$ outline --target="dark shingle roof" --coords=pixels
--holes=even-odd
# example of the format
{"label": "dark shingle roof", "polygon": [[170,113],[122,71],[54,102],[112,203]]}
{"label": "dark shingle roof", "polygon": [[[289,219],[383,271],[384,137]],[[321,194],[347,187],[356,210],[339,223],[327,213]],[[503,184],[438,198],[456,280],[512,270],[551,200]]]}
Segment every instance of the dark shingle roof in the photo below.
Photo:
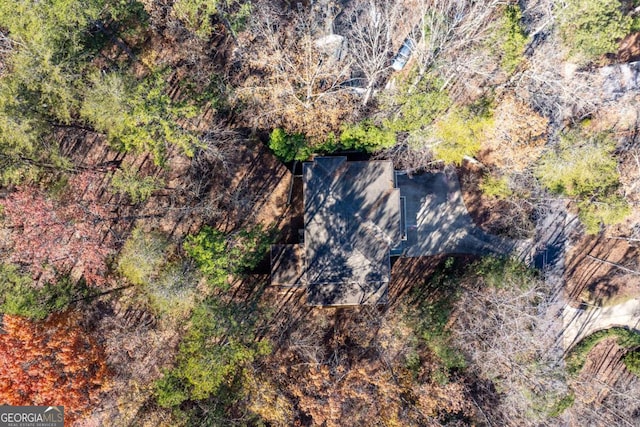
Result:
{"label": "dark shingle roof", "polygon": [[399,190],[394,188],[394,173],[392,163],[387,161],[347,162],[345,157],[321,157],[303,165],[306,277],[308,284],[308,303],[314,305],[347,305],[384,303],[390,275],[389,249],[401,240],[400,197]]}
{"label": "dark shingle roof", "polygon": [[271,284],[276,286],[297,287],[306,285],[305,266],[304,245],[300,244],[285,244],[283,245],[272,245],[270,254],[271,258]]}

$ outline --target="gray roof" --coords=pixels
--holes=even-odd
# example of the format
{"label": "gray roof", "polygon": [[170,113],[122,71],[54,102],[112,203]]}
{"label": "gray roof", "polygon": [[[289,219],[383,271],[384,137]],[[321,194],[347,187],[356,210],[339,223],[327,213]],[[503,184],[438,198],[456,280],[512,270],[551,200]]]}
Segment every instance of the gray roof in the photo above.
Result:
{"label": "gray roof", "polygon": [[394,186],[394,172],[392,163],[388,161],[347,162],[345,157],[320,157],[303,165],[306,277],[308,284],[308,303],[312,305],[349,305],[385,303],[390,275],[390,248],[401,241],[400,192]]}
{"label": "gray roof", "polygon": [[304,246],[301,244],[285,244],[281,245],[271,245],[271,285],[293,287],[306,286],[306,279],[304,271],[305,267]]}

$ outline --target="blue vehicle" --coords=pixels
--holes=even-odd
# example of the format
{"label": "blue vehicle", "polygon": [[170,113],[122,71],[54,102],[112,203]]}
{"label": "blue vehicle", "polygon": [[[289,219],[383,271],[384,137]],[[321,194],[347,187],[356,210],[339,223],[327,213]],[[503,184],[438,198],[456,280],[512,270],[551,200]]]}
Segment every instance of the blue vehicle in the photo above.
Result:
{"label": "blue vehicle", "polygon": [[401,47],[395,57],[391,66],[395,71],[399,71],[403,69],[410,57],[414,48],[415,48],[415,44],[412,39],[406,38]]}

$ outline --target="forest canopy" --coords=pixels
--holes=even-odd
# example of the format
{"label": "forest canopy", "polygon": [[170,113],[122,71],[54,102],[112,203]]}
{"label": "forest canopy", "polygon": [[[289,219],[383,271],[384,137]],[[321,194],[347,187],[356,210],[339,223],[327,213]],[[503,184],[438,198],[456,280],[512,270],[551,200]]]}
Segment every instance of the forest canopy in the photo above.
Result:
{"label": "forest canopy", "polygon": [[[637,335],[626,329],[592,334],[570,347],[566,316],[608,311],[607,305],[633,304],[639,292],[640,176],[638,53],[638,2],[615,0],[422,0],[274,1],[258,0],[0,0],[0,332],[0,401],[16,405],[63,404],[71,425],[232,425],[263,426],[371,424],[398,425],[639,425],[640,389]],[[371,264],[376,251],[387,253],[384,304],[334,308],[309,306],[305,287],[307,195],[300,165],[319,156],[346,156],[349,161],[388,161],[398,173],[384,182],[386,195],[399,196],[405,213],[396,215],[405,240],[394,243],[376,222],[356,211],[345,212],[336,223],[345,236],[327,236]],[[462,252],[407,256],[420,231],[454,243]],[[281,250],[293,254],[291,284],[272,281],[272,264]],[[403,180],[417,186],[429,180],[438,186],[414,200],[397,184]],[[368,239],[362,248],[348,235],[356,229]],[[323,198],[323,209],[333,207],[335,193]]]}

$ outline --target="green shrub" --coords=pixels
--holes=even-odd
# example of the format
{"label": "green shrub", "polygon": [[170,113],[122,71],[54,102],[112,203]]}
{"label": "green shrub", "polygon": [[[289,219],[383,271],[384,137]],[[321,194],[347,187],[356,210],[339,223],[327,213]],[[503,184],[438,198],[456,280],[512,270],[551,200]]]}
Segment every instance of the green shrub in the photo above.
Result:
{"label": "green shrub", "polygon": [[630,33],[640,32],[640,16],[636,15],[637,16],[632,17],[632,23],[630,31]]}
{"label": "green shrub", "polygon": [[186,400],[202,400],[216,394],[219,390],[243,375],[244,368],[257,358],[270,353],[271,349],[268,341],[256,339],[254,330],[256,317],[255,307],[246,307],[236,304],[225,305],[213,300],[206,300],[195,308],[191,320],[189,330],[180,346],[175,367],[164,372],[164,376],[155,385],[156,396],[160,405],[164,407],[173,407],[179,405]]}
{"label": "green shrub", "polygon": [[636,332],[620,327],[614,327],[609,329],[598,331],[585,338],[573,347],[567,355],[565,359],[568,374],[577,375],[582,368],[590,351],[600,342],[608,338],[617,338],[617,344],[624,348],[636,348],[640,346],[640,334]]}
{"label": "green shrub", "polygon": [[251,2],[244,2],[229,16],[229,20],[231,24],[231,30],[236,34],[241,31],[245,28],[249,18],[250,18],[253,11],[253,7]]}
{"label": "green shrub", "polygon": [[616,159],[613,154],[616,144],[607,134],[585,135],[579,131],[572,131],[561,136],[557,149],[547,152],[541,157],[536,170],[536,175],[543,185],[553,192],[574,198],[578,204],[580,217],[589,233],[596,233],[602,224],[606,225],[619,223],[627,216],[630,210],[626,201],[615,194],[620,183]]}
{"label": "green shrub", "polygon": [[535,271],[519,261],[511,258],[499,258],[488,256],[474,263],[469,267],[469,271],[474,275],[482,279],[487,286],[495,288],[511,288],[524,289],[536,275]]}
{"label": "green shrub", "polygon": [[499,21],[499,25],[495,37],[491,41],[501,48],[501,66],[504,71],[510,74],[513,73],[522,60],[524,52],[528,39],[522,23],[522,13],[518,5],[508,5],[505,9],[503,15]]}
{"label": "green shrub", "polygon": [[164,314],[168,314],[173,317],[185,314],[192,308],[195,301],[195,291],[199,281],[199,277],[188,262],[176,261],[178,262],[170,262],[163,265],[157,275],[147,282],[144,288],[148,296],[151,307],[158,312]]}
{"label": "green shrub", "polygon": [[434,157],[448,164],[462,164],[464,158],[468,156],[471,157],[475,156],[480,149],[482,138],[485,132],[493,126],[493,118],[478,116],[473,117],[469,115],[469,111],[460,109],[452,111],[443,118],[435,122],[432,134],[436,141],[432,146]]}
{"label": "green shrub", "polygon": [[213,15],[219,14],[226,19],[230,24],[232,31],[235,33],[243,29],[252,11],[252,7],[251,2],[241,2],[237,0],[176,0],[173,5],[173,12],[178,19],[182,21],[185,27],[203,39],[208,39],[212,34],[214,30],[212,23]]}
{"label": "green shrub", "polygon": [[255,267],[265,255],[272,241],[273,236],[271,231],[265,231],[260,225],[248,230],[242,230],[236,233],[228,235],[205,225],[198,234],[188,236],[183,246],[188,255],[193,258],[210,285],[217,288],[227,289],[229,285],[227,279],[229,275],[242,273]]}
{"label": "green shrub", "polygon": [[209,37],[213,31],[211,16],[219,12],[218,8],[221,0],[177,0],[173,5],[173,12],[178,19],[184,23],[185,27],[192,31],[201,38],[205,39]]}
{"label": "green shrub", "polygon": [[139,228],[135,228],[125,243],[120,255],[118,263],[118,270],[130,283],[140,286],[145,286],[158,274],[166,260],[169,242],[165,237],[157,233],[151,232],[146,232]]}
{"label": "green shrub", "polygon": [[14,265],[0,264],[0,312],[8,314],[23,316],[35,320],[43,320],[51,313],[65,310],[71,302],[89,295],[89,290],[83,280],[75,283],[69,276],[62,276],[54,283],[47,283],[41,288],[34,287],[32,280],[28,275],[22,275]]}
{"label": "green shrub", "polygon": [[39,303],[39,293],[32,286],[32,281],[31,277],[20,273],[16,266],[5,264],[0,264],[0,293],[1,310],[3,313],[19,315],[35,319],[42,319],[46,317],[48,313],[46,309]]}
{"label": "green shrub", "polygon": [[553,406],[549,412],[550,417],[557,417],[561,415],[565,410],[573,406],[575,399],[575,395],[572,391],[559,399]]}
{"label": "green shrub", "polygon": [[559,33],[565,44],[569,47],[571,57],[579,62],[587,62],[595,59],[603,54],[616,52],[618,48],[618,41],[631,32],[632,22],[631,18],[622,14],[620,0],[568,0],[565,7],[558,7],[555,13],[558,23]]}
{"label": "green shrub", "polygon": [[588,234],[597,234],[600,230],[601,225],[613,225],[618,224],[625,220],[631,213],[631,209],[628,203],[623,197],[613,194],[585,201],[579,203],[579,218],[584,225]]}
{"label": "green shrub", "polygon": [[413,132],[421,130],[428,126],[453,104],[446,90],[442,89],[444,83],[438,78],[429,74],[420,80],[415,88],[409,82],[413,79],[409,78],[398,90],[398,93],[392,98],[386,100],[382,109],[396,112],[391,118],[384,121],[382,129],[398,132]]}
{"label": "green shrub", "polygon": [[198,75],[185,75],[179,82],[180,88],[182,93],[185,98],[190,100],[196,106],[200,109],[211,108],[222,113],[228,111],[229,107],[225,98],[225,93],[227,90],[227,84],[223,78],[218,75],[214,74],[208,78],[207,82],[198,81]]}
{"label": "green shrub", "polygon": [[67,174],[59,174],[51,177],[50,181],[46,183],[46,188],[47,192],[52,199],[59,200],[67,193],[69,188],[68,181],[69,178]]}
{"label": "green shrub", "polygon": [[112,38],[95,29],[97,22],[110,23],[111,30],[138,27],[144,12],[142,5],[136,1],[77,0],[54,0],[40,1],[4,0],[0,2],[0,26],[6,36],[12,39],[11,48],[3,53],[3,72],[0,81],[0,157],[2,161],[0,168],[0,183],[18,183],[26,181],[41,182],[42,177],[53,168],[67,171],[74,168],[69,160],[65,159],[51,136],[55,133],[55,124],[77,122],[79,104],[85,93],[86,72],[93,68],[92,62],[96,55]]}
{"label": "green shrub", "polygon": [[176,259],[175,248],[164,235],[156,232],[145,232],[139,228],[135,228],[126,242],[121,252],[118,262],[118,272],[132,284],[137,286],[138,295],[144,296],[146,302],[157,313],[171,319],[182,318],[187,315],[196,301],[195,291],[201,277],[188,260]]}
{"label": "green shrub", "polygon": [[567,409],[573,405],[575,401],[575,395],[570,389],[566,393],[558,392],[554,390],[548,390],[542,393],[533,388],[522,392],[529,401],[530,405],[527,411],[527,417],[531,419],[544,420],[550,417],[558,417]]}
{"label": "green shrub", "polygon": [[636,376],[640,377],[640,350],[635,350],[629,352],[624,356],[623,361],[627,369]]}
{"label": "green shrub", "polygon": [[164,180],[151,176],[142,177],[131,168],[125,168],[116,172],[113,177],[111,183],[111,187],[115,192],[125,194],[129,197],[132,203],[136,204],[145,201],[156,191],[164,187]]}
{"label": "green shrub", "polygon": [[309,157],[313,150],[308,145],[303,134],[287,134],[282,128],[276,128],[270,133],[269,147],[274,153],[274,154],[284,162],[288,162],[294,160],[305,160]]}
{"label": "green shrub", "polygon": [[242,230],[235,234],[230,243],[229,247],[232,259],[231,265],[233,273],[242,273],[254,269],[265,256],[274,240],[276,233],[275,228],[265,229],[261,224],[248,229]]}
{"label": "green shrub", "polygon": [[163,375],[155,384],[155,394],[158,404],[162,407],[169,408],[178,406],[190,397],[187,387],[183,379],[170,370],[166,370]]}
{"label": "green shrub", "polygon": [[452,370],[463,368],[467,365],[463,354],[450,343],[450,334],[447,327],[453,305],[458,297],[458,287],[460,266],[456,263],[454,258],[448,258],[437,270],[423,286],[433,290],[428,297],[423,296],[419,287],[415,289],[415,294],[411,295],[412,299],[407,305],[405,316],[415,335],[414,340],[409,342],[414,349],[414,355],[410,354],[406,361],[407,367],[417,373],[420,361],[416,349],[422,347],[428,349],[438,362],[432,373],[432,378],[441,384],[447,383]]}
{"label": "green shrub", "polygon": [[340,142],[343,148],[350,149],[364,150],[368,152],[371,152],[391,147],[396,144],[396,135],[394,131],[387,129],[383,129],[375,125],[370,120],[365,120],[357,124],[343,127],[340,137]]}
{"label": "green shrub", "polygon": [[480,188],[485,195],[502,200],[509,198],[513,194],[509,186],[507,177],[502,177],[498,178],[488,174],[483,179]]}
{"label": "green shrub", "polygon": [[546,153],[542,158],[537,169],[537,174],[542,183],[553,192],[570,196],[590,196],[597,192],[617,186],[619,179],[616,160],[612,155],[616,143],[605,134],[591,135],[583,135],[577,130],[561,135],[557,149]]}
{"label": "green shrub", "polygon": [[225,234],[210,227],[203,227],[201,231],[196,235],[188,236],[183,246],[187,254],[195,261],[203,275],[206,277],[209,284],[215,287],[227,289],[229,285],[227,278],[230,273],[230,260],[228,256],[226,237]]}
{"label": "green shrub", "polygon": [[138,81],[127,75],[116,72],[92,74],[89,78],[89,85],[85,91],[83,104],[80,111],[82,118],[90,123],[99,131],[105,133],[111,146],[123,152],[150,152],[157,165],[165,165],[168,146],[175,145],[187,156],[192,157],[196,148],[202,145],[196,134],[178,124],[192,118],[198,113],[194,106],[173,102],[167,92],[167,75],[163,70],[151,74],[142,81]]}

